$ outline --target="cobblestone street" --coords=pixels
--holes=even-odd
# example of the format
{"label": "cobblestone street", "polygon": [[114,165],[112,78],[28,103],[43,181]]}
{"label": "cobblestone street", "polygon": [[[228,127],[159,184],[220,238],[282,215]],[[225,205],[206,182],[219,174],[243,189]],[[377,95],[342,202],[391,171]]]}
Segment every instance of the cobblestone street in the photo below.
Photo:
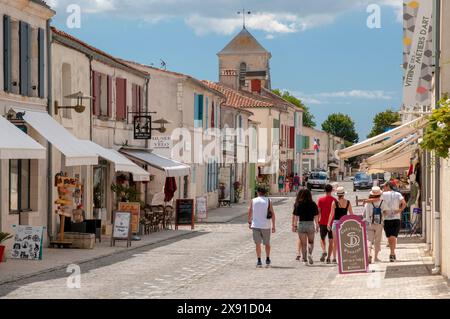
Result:
{"label": "cobblestone street", "polygon": [[[67,287],[67,280],[70,274],[63,271],[54,271],[0,286],[0,297],[5,298],[89,298],[299,298],[450,298],[450,291],[443,277],[430,275],[432,260],[423,253],[423,246],[414,239],[401,239],[398,251],[398,263],[388,263],[388,252],[384,243],[381,257],[382,263],[370,265],[371,272],[367,274],[347,275],[338,275],[337,266],[321,264],[319,260],[321,252],[319,238],[316,239],[315,254],[315,264],[307,267],[295,260],[296,235],[291,232],[290,228],[293,197],[275,206],[277,214],[277,232],[273,237],[272,268],[255,269],[254,244],[244,216],[223,224],[203,224],[198,226],[196,232],[149,247],[143,247],[81,264],[81,289],[71,289]],[[323,193],[317,192],[315,198]]]}

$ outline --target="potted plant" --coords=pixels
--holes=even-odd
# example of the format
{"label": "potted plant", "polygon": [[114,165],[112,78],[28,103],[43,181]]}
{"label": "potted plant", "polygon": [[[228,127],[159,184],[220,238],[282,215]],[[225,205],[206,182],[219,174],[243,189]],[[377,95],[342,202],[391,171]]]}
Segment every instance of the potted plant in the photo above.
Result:
{"label": "potted plant", "polygon": [[450,157],[450,151],[449,153],[450,145],[450,99],[446,96],[439,102],[440,108],[434,110],[429,118],[429,122],[425,129],[422,143],[420,144],[423,149],[430,151],[434,151],[437,156],[446,159]]}
{"label": "potted plant", "polygon": [[10,239],[14,236],[10,235],[12,234],[0,232],[0,262],[2,262],[4,257],[5,246],[1,244],[4,242],[6,242],[6,240]]}

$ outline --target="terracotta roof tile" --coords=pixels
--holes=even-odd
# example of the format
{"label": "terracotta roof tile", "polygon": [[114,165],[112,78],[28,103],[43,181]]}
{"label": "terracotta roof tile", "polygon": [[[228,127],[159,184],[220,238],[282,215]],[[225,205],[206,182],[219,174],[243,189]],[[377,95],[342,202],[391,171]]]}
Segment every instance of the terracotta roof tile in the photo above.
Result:
{"label": "terracotta roof tile", "polygon": [[207,81],[202,81],[207,85],[213,89],[218,91],[222,93],[226,96],[227,100],[225,103],[226,106],[237,108],[267,108],[276,107],[276,105],[269,99],[263,97],[257,96],[251,93],[245,92],[241,90],[238,91],[218,83]]}

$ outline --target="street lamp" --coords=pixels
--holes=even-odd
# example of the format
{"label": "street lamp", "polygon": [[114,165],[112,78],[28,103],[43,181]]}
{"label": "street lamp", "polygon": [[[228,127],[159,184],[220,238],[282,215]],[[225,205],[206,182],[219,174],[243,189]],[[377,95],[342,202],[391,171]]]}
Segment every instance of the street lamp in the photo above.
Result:
{"label": "street lamp", "polygon": [[82,92],[78,92],[67,96],[64,98],[76,100],[77,101],[75,106],[59,106],[58,100],[54,102],[55,110],[55,115],[59,115],[58,114],[59,109],[74,109],[77,113],[81,113],[80,114],[84,112],[86,108],[87,107],[83,105],[83,101],[84,99],[93,100],[93,97],[88,96],[84,96]]}

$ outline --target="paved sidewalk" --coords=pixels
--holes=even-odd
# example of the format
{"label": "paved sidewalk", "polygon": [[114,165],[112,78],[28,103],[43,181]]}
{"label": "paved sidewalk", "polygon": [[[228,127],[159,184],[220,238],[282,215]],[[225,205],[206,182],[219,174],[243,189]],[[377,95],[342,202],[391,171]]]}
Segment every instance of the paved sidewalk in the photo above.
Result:
{"label": "paved sidewalk", "polygon": [[[238,204],[234,204],[230,207],[222,207],[214,209],[208,211],[208,216],[207,220],[202,221],[198,224],[222,223],[227,223],[232,221],[247,214],[248,212],[248,202]],[[274,205],[277,205],[289,199],[286,197],[269,197]]]}
{"label": "paved sidewalk", "polygon": [[103,237],[101,244],[97,241],[94,249],[62,249],[44,248],[43,253],[43,260],[35,261],[20,260],[8,258],[6,262],[0,263],[0,285],[9,282],[33,276],[54,270],[66,268],[69,264],[80,264],[85,262],[94,260],[132,250],[142,247],[154,245],[164,241],[171,240],[194,233],[190,230],[181,229],[177,231],[173,230],[169,230],[153,233],[149,235],[142,235],[140,241],[133,241],[130,248],[126,248],[126,242],[118,241],[114,247],[110,247],[110,237]]}

